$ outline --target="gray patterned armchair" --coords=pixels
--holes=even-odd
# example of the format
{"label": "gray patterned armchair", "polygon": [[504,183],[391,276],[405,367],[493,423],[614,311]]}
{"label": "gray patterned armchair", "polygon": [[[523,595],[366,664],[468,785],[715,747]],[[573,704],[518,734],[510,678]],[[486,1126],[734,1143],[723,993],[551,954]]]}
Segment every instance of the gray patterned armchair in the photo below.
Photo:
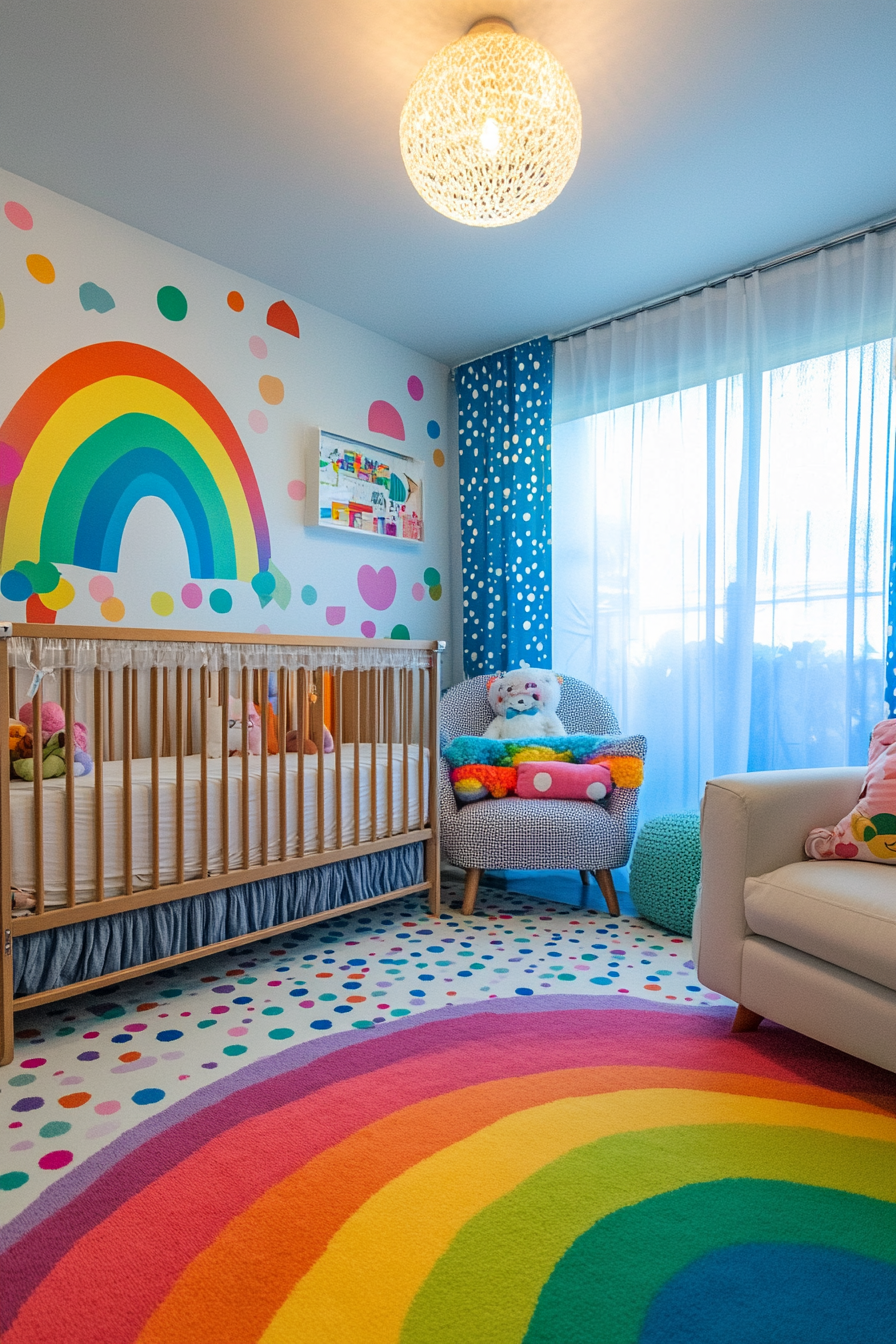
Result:
{"label": "gray patterned armchair", "polygon": [[[616,788],[606,803],[510,797],[457,805],[446,760],[441,756],[439,786],[442,850],[450,862],[466,870],[463,912],[472,914],[481,873],[486,869],[579,869],[583,884],[582,906],[586,905],[588,874],[594,873],[611,915],[620,912],[610,871],[627,863],[637,827],[637,789]],[[442,697],[440,729],[442,747],[459,735],[481,736],[493,716],[486,694],[487,676],[478,676],[453,686]],[[558,714],[569,734],[619,735],[619,723],[608,701],[590,685],[571,677],[564,678]],[[637,734],[619,741],[624,754],[645,758],[646,740]]]}

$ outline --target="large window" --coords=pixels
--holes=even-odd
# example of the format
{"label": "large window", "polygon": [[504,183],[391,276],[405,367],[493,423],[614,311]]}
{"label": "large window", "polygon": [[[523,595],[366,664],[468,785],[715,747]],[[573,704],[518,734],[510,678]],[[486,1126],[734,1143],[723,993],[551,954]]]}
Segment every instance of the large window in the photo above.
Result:
{"label": "large window", "polygon": [[554,426],[553,441],[553,666],[597,685],[615,705],[624,729],[647,734],[649,749],[643,804],[645,815],[697,806],[706,778],[736,770],[863,763],[872,726],[883,714],[887,545],[891,479],[892,340],[876,340],[776,366],[746,360],[724,376],[635,401]]}

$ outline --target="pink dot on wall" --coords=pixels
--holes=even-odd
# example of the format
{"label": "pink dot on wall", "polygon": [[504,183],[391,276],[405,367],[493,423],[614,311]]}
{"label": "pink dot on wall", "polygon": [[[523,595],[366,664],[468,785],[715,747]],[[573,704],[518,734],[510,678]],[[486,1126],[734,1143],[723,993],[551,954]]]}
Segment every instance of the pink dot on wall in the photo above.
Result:
{"label": "pink dot on wall", "polygon": [[425,595],[425,589],[421,583],[417,582],[412,586],[412,595],[415,601],[422,601]]}
{"label": "pink dot on wall", "polygon": [[361,626],[361,632],[364,637],[372,639],[376,634],[376,627],[374,623],[370,621],[364,621]]}
{"label": "pink dot on wall", "polygon": [[289,482],[287,489],[289,497],[297,501],[301,501],[305,499],[306,495],[306,487],[304,482],[300,480],[294,480]]}
{"label": "pink dot on wall", "polygon": [[88,590],[92,598],[97,602],[101,603],[114,596],[114,587],[112,582],[106,575],[99,575],[92,578],[88,586]]}
{"label": "pink dot on wall", "polygon": [[271,633],[270,627],[266,624],[262,624],[255,628],[254,633],[259,634],[266,635],[270,635]]}
{"label": "pink dot on wall", "polygon": [[203,597],[202,590],[195,583],[188,583],[183,588],[181,592],[181,599],[184,605],[190,609],[195,609],[202,605]]}
{"label": "pink dot on wall", "polygon": [[264,433],[268,427],[268,421],[266,415],[261,411],[257,409],[253,409],[248,416],[248,422],[251,429],[257,433]]}
{"label": "pink dot on wall", "polygon": [[408,380],[407,385],[407,389],[410,396],[414,401],[419,401],[423,398],[424,390],[422,382],[416,375],[412,375]]}
{"label": "pink dot on wall", "polygon": [[249,349],[253,356],[259,359],[265,359],[268,353],[268,349],[264,339],[254,334],[249,340]]}
{"label": "pink dot on wall", "polygon": [[326,609],[326,620],[329,625],[337,625],[342,624],[345,619],[346,609],[344,606],[328,606]]}
{"label": "pink dot on wall", "polygon": [[6,201],[4,208],[4,212],[8,221],[16,227],[24,231],[30,231],[33,226],[33,218],[29,210],[19,202],[13,201]]}

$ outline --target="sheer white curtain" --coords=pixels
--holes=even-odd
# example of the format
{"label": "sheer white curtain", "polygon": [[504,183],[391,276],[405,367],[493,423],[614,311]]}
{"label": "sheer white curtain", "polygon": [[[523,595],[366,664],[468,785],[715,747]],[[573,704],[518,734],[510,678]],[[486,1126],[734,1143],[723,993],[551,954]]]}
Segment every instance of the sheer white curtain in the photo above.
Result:
{"label": "sheer white curtain", "polygon": [[873,722],[883,716],[888,526],[892,472],[891,406],[896,305],[896,237],[896,231],[866,237],[699,293],[555,345],[553,500],[554,667],[597,685],[613,702],[625,731],[644,731],[649,744],[643,815],[695,807],[707,777],[740,770],[863,762]]}

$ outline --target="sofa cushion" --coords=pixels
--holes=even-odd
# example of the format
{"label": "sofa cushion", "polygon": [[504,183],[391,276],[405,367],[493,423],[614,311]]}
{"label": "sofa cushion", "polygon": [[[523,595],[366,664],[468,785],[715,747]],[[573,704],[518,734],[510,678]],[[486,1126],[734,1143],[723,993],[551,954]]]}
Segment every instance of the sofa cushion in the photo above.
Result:
{"label": "sofa cushion", "polygon": [[889,867],[840,861],[824,863],[795,862],[758,877],[748,878],[745,884],[745,915],[751,933],[770,938],[896,991],[896,873]]}

